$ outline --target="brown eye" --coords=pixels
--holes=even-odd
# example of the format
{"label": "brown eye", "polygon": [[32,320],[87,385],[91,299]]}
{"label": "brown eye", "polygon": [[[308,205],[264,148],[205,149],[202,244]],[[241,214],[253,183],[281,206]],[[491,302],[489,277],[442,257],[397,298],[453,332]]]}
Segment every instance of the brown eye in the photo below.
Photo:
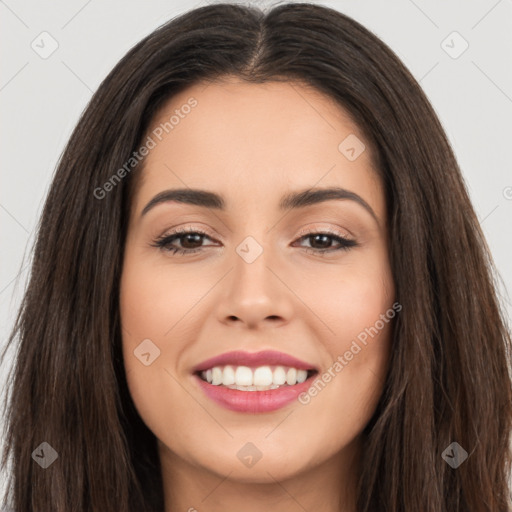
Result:
{"label": "brown eye", "polygon": [[[161,237],[155,241],[152,245],[166,251],[168,251],[174,254],[178,253],[181,254],[191,254],[200,251],[203,247],[202,243],[205,238],[211,238],[205,233],[198,230],[190,231],[181,231],[168,234]],[[175,246],[177,241],[181,246]]]}
{"label": "brown eye", "polygon": [[[195,248],[193,244],[197,244],[201,245],[202,240],[204,236],[204,235],[197,233],[186,233],[188,234],[181,235],[176,238],[180,239],[183,248],[188,249]],[[192,247],[189,246],[192,245]]]}
{"label": "brown eye", "polygon": [[[344,237],[337,234],[326,232],[320,232],[316,233],[309,233],[301,237],[300,240],[307,240],[310,244],[310,248],[306,247],[307,252],[315,252],[319,253],[328,252],[333,252],[341,250],[347,250],[358,245],[356,241]],[[332,248],[333,241],[339,245],[336,247]]]}
{"label": "brown eye", "polygon": [[[191,254],[201,251],[204,247],[203,242],[205,238],[211,239],[207,233],[197,230],[175,232],[165,235],[156,240],[152,245],[173,254]],[[350,248],[359,245],[356,241],[344,237],[338,234],[327,232],[314,232],[303,235],[298,241],[308,241],[311,247],[305,247],[306,251],[319,254],[334,252],[341,250],[349,250]]]}

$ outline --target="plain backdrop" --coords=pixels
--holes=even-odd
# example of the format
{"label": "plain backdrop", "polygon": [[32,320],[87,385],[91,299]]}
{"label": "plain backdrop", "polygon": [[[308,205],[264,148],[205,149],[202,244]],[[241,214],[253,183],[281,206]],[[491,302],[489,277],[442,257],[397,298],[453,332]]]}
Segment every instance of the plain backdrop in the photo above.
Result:
{"label": "plain backdrop", "polygon": [[[0,0],[0,117],[2,177],[0,192],[1,261],[0,272],[0,349],[4,346],[25,286],[30,253],[39,216],[57,161],[78,118],[100,83],[123,55],[137,42],[167,20],[193,8],[215,2],[154,0],[150,2],[135,1],[61,0],[49,2],[38,0]],[[332,7],[356,19],[391,47],[420,83],[438,115],[456,154],[476,210],[503,282],[500,292],[509,320],[512,310],[507,291],[512,289],[512,152],[512,0],[453,1],[439,0],[338,0],[313,3]],[[0,370],[0,387],[3,391],[10,359]],[[253,5],[268,7],[276,2],[254,0]],[[3,493],[3,478],[0,474],[0,497]]]}

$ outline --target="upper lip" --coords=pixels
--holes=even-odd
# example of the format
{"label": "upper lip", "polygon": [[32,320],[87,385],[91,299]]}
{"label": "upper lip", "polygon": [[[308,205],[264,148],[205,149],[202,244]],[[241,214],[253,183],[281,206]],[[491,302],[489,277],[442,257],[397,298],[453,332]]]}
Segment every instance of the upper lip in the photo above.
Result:
{"label": "upper lip", "polygon": [[212,368],[216,366],[222,366],[227,365],[256,367],[266,365],[281,365],[306,370],[318,370],[315,366],[309,363],[303,361],[292,356],[281,352],[269,350],[252,353],[244,351],[230,351],[211,358],[202,362],[195,367],[193,371],[198,372]]}

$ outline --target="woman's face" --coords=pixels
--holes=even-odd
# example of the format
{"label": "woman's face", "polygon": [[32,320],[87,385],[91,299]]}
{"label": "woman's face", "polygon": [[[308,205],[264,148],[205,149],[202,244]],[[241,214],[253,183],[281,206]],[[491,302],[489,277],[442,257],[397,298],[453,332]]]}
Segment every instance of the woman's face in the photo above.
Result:
{"label": "woman's face", "polygon": [[[381,394],[389,356],[394,295],[387,244],[383,187],[372,166],[370,150],[360,131],[343,110],[324,95],[296,83],[247,84],[234,80],[224,83],[198,84],[172,98],[156,116],[144,142],[149,152],[133,199],[122,272],[120,301],[123,335],[123,353],[129,388],[138,413],[157,438],[163,464],[195,468],[245,482],[281,480],[331,463],[336,467],[355,456],[361,433],[371,417]],[[345,189],[344,195],[306,195],[327,188]],[[235,385],[253,383],[257,388],[230,389]],[[169,192],[179,189],[186,191],[173,200]],[[274,351],[257,359],[247,357],[264,351]],[[199,189],[209,195],[198,196],[191,193]],[[207,361],[225,354],[226,360]]]}

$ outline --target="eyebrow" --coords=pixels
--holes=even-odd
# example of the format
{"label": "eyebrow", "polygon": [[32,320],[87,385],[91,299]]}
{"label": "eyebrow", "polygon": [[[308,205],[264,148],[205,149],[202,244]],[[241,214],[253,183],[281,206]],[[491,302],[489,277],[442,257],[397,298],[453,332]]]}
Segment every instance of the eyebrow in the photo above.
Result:
{"label": "eyebrow", "polygon": [[[379,225],[379,222],[375,212],[365,200],[354,192],[338,187],[331,187],[327,188],[312,188],[289,193],[282,197],[279,206],[279,210],[297,209],[331,200],[350,200],[355,202],[368,211]],[[186,188],[187,189],[171,189],[160,192],[148,202],[142,211],[141,217],[148,213],[154,207],[162,203],[175,202],[198,206],[222,211],[226,211],[226,200],[220,195],[210,191]]]}

